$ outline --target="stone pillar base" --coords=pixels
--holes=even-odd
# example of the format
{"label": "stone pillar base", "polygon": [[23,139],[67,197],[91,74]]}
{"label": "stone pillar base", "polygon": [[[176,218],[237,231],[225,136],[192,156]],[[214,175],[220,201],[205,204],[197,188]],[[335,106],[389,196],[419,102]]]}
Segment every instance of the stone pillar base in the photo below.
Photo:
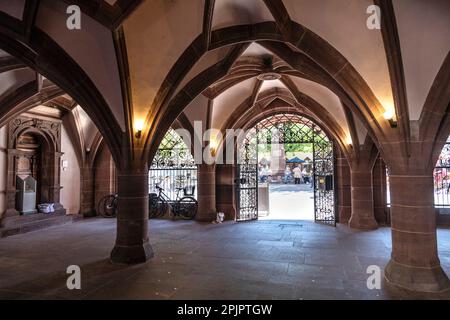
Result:
{"label": "stone pillar base", "polygon": [[224,220],[235,220],[236,218],[236,210],[234,205],[222,205],[218,208],[218,212],[224,212],[225,214]]}
{"label": "stone pillar base", "polygon": [[151,246],[149,242],[146,242],[141,245],[129,246],[123,246],[115,245],[111,253],[110,257],[112,262],[116,264],[134,264],[143,263],[152,258],[154,254]]}
{"label": "stone pillar base", "polygon": [[373,193],[372,176],[372,172],[371,168],[366,168],[365,170],[359,169],[361,171],[351,170],[351,207],[352,213],[348,224],[350,228],[365,230],[373,230],[378,228],[378,225],[375,219],[374,212]]}
{"label": "stone pillar base", "polygon": [[197,215],[195,218],[195,221],[202,222],[211,222],[217,219],[217,213],[209,213],[207,214],[202,214],[201,216]]}
{"label": "stone pillar base", "polygon": [[349,227],[353,229],[366,230],[374,230],[378,228],[378,224],[375,219],[374,217],[363,217],[352,215],[349,220],[348,223]]}
{"label": "stone pillar base", "polygon": [[2,217],[7,217],[18,216],[20,215],[19,211],[18,211],[14,208],[10,208],[6,210],[4,216]]}
{"label": "stone pillar base", "polygon": [[216,211],[216,182],[215,167],[216,166],[212,165],[203,164],[198,166],[198,192],[197,196],[198,202],[198,211],[195,220],[203,222],[210,222],[216,219],[217,212]]}
{"label": "stone pillar base", "polygon": [[336,222],[343,223],[348,223],[350,219],[351,215],[351,206],[338,205],[338,221]]}
{"label": "stone pillar base", "polygon": [[413,267],[398,263],[391,259],[385,269],[385,278],[388,284],[394,285],[408,290],[435,293],[442,292],[450,289],[450,281],[440,265],[432,268],[418,267]]}
{"label": "stone pillar base", "polygon": [[118,173],[118,200],[117,223],[117,233],[115,246],[112,251],[110,256],[113,263],[122,264],[134,264],[143,263],[153,256],[153,251],[149,243],[148,230],[148,167],[145,165],[141,167],[137,166]]}

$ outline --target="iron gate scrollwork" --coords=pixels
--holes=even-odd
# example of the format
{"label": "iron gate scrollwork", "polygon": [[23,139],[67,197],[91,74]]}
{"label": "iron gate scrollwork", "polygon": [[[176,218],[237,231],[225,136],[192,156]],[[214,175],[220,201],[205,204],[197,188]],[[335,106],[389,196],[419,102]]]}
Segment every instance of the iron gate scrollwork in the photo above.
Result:
{"label": "iron gate scrollwork", "polygon": [[336,226],[335,212],[334,169],[334,155],[333,142],[329,140],[325,133],[319,129],[315,129],[313,148],[313,171],[314,175],[313,179],[314,185],[314,199],[315,221]]}
{"label": "iron gate scrollwork", "polygon": [[258,219],[258,150],[257,139],[255,139],[257,132],[254,127],[247,135],[242,145],[239,149],[237,171],[237,199],[239,208],[237,216],[237,221],[246,221]]}
{"label": "iron gate scrollwork", "polygon": [[333,143],[321,128],[308,118],[300,115],[280,113],[268,117],[260,121],[248,131],[242,144],[238,148],[238,154],[241,160],[237,166],[237,197],[238,209],[237,220],[242,221],[258,219],[258,149],[261,144],[301,144],[306,143],[312,145],[313,153],[313,181],[315,221],[328,224],[335,225],[334,160],[334,151]]}
{"label": "iron gate scrollwork", "polygon": [[197,198],[197,167],[190,150],[181,137],[176,131],[170,128],[165,135],[157,150],[149,169],[149,193],[158,193],[157,185],[163,188],[172,202],[176,200],[179,188],[187,187],[193,190],[193,197]]}

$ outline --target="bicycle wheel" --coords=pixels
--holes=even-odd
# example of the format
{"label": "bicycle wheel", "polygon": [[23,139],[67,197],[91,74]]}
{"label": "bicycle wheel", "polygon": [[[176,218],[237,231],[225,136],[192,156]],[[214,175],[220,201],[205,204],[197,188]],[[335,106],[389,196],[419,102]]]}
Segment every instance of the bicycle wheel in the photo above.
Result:
{"label": "bicycle wheel", "polygon": [[156,198],[150,199],[149,202],[149,217],[150,219],[157,218],[164,216],[168,209],[168,205],[167,202],[163,201],[157,197]]}
{"label": "bicycle wheel", "polygon": [[151,193],[149,195],[149,219],[155,218],[157,214],[158,207],[157,205],[158,201],[158,197],[157,194]]}
{"label": "bicycle wheel", "polygon": [[112,218],[116,216],[117,204],[117,199],[115,195],[107,195],[102,198],[99,202],[98,209],[98,213],[103,217],[108,218]]}
{"label": "bicycle wheel", "polygon": [[190,219],[194,219],[198,209],[198,204],[197,200],[192,197],[187,196],[180,199],[178,203],[177,210],[177,215],[178,215],[184,219],[188,220]]}

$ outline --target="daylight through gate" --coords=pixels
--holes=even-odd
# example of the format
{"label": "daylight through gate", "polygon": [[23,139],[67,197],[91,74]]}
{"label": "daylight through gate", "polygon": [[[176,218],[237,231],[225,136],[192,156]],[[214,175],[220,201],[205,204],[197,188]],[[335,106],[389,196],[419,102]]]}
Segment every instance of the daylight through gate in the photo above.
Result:
{"label": "daylight through gate", "polygon": [[237,166],[237,185],[238,221],[254,220],[258,218],[258,151],[264,149],[265,145],[285,145],[312,144],[313,163],[312,174],[313,172],[314,201],[315,221],[335,225],[334,160],[333,143],[319,126],[307,117],[294,114],[282,113],[273,115],[260,121],[248,131],[243,142],[238,148],[240,160]]}

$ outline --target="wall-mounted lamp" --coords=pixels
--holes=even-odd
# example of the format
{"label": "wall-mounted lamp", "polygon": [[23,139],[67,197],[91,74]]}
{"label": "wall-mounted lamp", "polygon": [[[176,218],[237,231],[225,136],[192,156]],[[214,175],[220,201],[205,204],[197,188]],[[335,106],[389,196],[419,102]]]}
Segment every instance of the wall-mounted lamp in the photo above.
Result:
{"label": "wall-mounted lamp", "polygon": [[144,120],[142,119],[136,119],[134,125],[135,132],[135,136],[137,139],[141,138],[142,132],[142,131],[144,128]]}
{"label": "wall-mounted lamp", "polygon": [[211,139],[213,140],[210,140],[209,147],[211,156],[214,157],[216,156],[217,148],[218,144],[216,140],[215,139]]}
{"label": "wall-mounted lamp", "polygon": [[349,136],[347,136],[346,141],[347,145],[351,147],[352,147],[352,138]]}
{"label": "wall-mounted lamp", "polygon": [[394,118],[395,114],[393,110],[394,109],[388,109],[383,113],[383,117],[387,120],[388,120],[391,127],[393,128],[397,127],[397,122]]}

